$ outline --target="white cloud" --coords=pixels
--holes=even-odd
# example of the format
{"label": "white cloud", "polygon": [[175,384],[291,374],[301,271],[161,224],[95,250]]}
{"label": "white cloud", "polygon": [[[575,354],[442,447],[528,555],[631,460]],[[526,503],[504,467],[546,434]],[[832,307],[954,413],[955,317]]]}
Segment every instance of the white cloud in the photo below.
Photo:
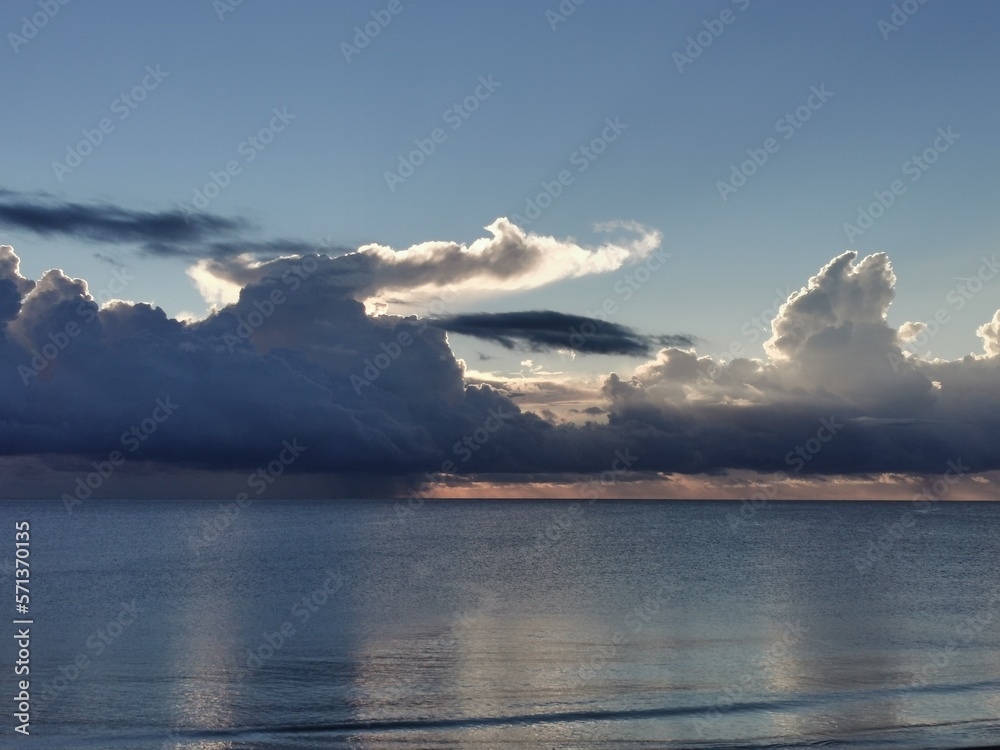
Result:
{"label": "white cloud", "polygon": [[990,322],[982,325],[977,330],[977,334],[983,341],[984,350],[987,356],[992,357],[996,357],[1000,356],[1000,310],[998,310]]}
{"label": "white cloud", "polygon": [[212,262],[207,260],[201,260],[186,270],[187,275],[191,278],[203,299],[212,307],[219,307],[235,303],[238,299],[241,288],[239,284],[226,277],[213,272]]}
{"label": "white cloud", "polygon": [[[400,250],[377,244],[364,245],[355,252],[334,257],[318,256],[319,272],[328,279],[331,286],[356,299],[371,300],[370,309],[383,309],[388,295],[398,303],[422,299],[445,290],[452,294],[508,292],[538,288],[561,280],[614,271],[629,263],[644,259],[661,245],[662,234],[634,223],[622,222],[601,224],[594,228],[601,233],[624,233],[626,238],[589,248],[575,242],[526,232],[505,218],[499,218],[486,228],[491,236],[479,239],[468,245],[444,241],[423,242]],[[282,275],[295,260],[286,258],[259,264],[244,255],[235,259],[201,261],[188,271],[206,300],[214,304],[233,302],[239,287],[260,280],[268,275]]]}

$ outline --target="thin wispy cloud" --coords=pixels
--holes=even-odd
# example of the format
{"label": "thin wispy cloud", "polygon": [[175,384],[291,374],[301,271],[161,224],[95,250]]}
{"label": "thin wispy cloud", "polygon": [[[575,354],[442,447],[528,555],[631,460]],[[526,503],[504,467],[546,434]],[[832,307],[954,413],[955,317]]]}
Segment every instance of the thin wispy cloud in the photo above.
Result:
{"label": "thin wispy cloud", "polygon": [[31,232],[43,237],[63,237],[104,245],[131,245],[150,256],[193,258],[221,258],[242,254],[271,257],[283,254],[296,254],[316,250],[316,243],[288,239],[256,240],[244,235],[256,232],[256,227],[246,219],[225,217],[205,212],[175,210],[139,211],[107,203],[83,203],[58,200],[45,194],[28,194],[0,189],[0,227]]}

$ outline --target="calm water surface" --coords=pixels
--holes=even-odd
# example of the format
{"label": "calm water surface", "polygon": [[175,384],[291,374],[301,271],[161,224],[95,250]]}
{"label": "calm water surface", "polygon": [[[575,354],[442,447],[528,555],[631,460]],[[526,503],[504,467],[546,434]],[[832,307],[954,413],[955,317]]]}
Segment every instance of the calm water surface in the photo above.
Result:
{"label": "calm water surface", "polygon": [[[776,503],[740,518],[738,504],[694,502],[431,502],[401,518],[391,502],[255,502],[226,521],[218,502],[87,502],[68,515],[57,501],[1,504],[0,561],[13,561],[15,520],[31,522],[32,719],[30,740],[15,735],[8,705],[0,746],[133,749],[525,747],[566,748],[779,748],[783,747],[944,748],[1000,745],[1000,503],[940,503],[924,514],[908,503]],[[15,648],[9,636],[0,656],[0,689],[13,697]]]}

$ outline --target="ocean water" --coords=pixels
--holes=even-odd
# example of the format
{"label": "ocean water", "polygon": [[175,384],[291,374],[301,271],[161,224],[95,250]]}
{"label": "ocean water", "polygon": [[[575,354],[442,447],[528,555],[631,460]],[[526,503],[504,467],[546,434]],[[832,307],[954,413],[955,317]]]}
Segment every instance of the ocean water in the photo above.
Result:
{"label": "ocean water", "polygon": [[[429,501],[410,513],[387,501],[316,502],[259,500],[241,509],[216,502],[86,502],[69,514],[58,501],[0,504],[0,559],[10,602],[0,654],[0,689],[6,700],[0,743],[3,747],[222,750],[245,748],[932,748],[1000,746],[1000,503],[774,503],[760,508],[720,502]],[[30,521],[31,738],[14,734],[16,632],[13,596],[15,522]]]}

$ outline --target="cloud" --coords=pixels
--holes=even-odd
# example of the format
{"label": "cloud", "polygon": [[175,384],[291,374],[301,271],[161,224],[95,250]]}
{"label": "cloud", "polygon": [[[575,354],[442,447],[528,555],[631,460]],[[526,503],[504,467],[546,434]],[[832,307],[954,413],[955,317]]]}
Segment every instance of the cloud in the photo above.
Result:
{"label": "cloud", "polygon": [[915,322],[907,321],[900,326],[898,330],[898,335],[900,340],[908,344],[914,341],[927,329],[927,324],[920,322]]}
{"label": "cloud", "polygon": [[427,242],[398,251],[379,245],[369,245],[361,248],[358,253],[371,260],[375,284],[365,291],[418,290],[422,287],[438,288],[457,285],[486,289],[517,290],[537,288],[556,281],[617,270],[625,264],[643,259],[659,247],[662,240],[660,233],[633,223],[598,224],[598,231],[610,233],[621,229],[636,236],[630,241],[618,244],[609,242],[594,248],[586,248],[573,242],[527,233],[505,218],[500,218],[485,228],[493,237],[480,239],[467,246],[451,242]]}
{"label": "cloud", "polygon": [[[420,301],[446,290],[454,295],[471,292],[486,293],[535,289],[557,281],[618,270],[623,266],[646,258],[661,246],[661,233],[633,223],[611,223],[598,225],[597,230],[607,234],[621,233],[626,236],[617,242],[610,241],[595,247],[586,247],[575,242],[525,232],[505,218],[499,218],[486,228],[491,236],[468,244],[446,241],[423,242],[400,250],[377,244],[364,245],[355,251],[332,258],[322,253],[315,257],[319,267],[316,272],[331,292],[361,300],[386,295],[393,296],[396,302]],[[268,277],[282,275],[297,260],[285,257],[263,263],[245,256],[201,260],[189,273],[206,285],[209,276],[235,290]]]}
{"label": "cloud", "polygon": [[886,324],[888,309],[894,297],[895,276],[887,256],[882,253],[871,255],[856,263],[857,253],[849,250],[832,260],[801,290],[792,294],[780,309],[772,325],[772,337],[763,345],[774,365],[772,377],[786,388],[804,388],[829,394],[852,404],[863,405],[880,412],[888,410],[897,402],[905,409],[924,403],[929,395],[930,382],[910,367],[898,367],[902,356],[899,333]]}
{"label": "cloud", "polygon": [[136,211],[105,203],[86,204],[56,200],[47,195],[25,194],[0,189],[0,227],[30,231],[43,237],[60,236],[109,245],[122,244],[136,245],[147,255],[190,257],[225,257],[241,254],[253,256],[302,253],[314,250],[316,244],[293,240],[252,241],[241,236],[255,227],[244,219],[222,217],[208,213],[177,210],[159,211]]}
{"label": "cloud", "polygon": [[[467,397],[459,367],[444,342],[444,334],[431,328],[415,338],[407,353],[407,365],[382,372],[377,385],[357,393],[349,376],[363,373],[364,361],[383,353],[379,345],[392,343],[415,324],[402,319],[369,319],[358,301],[330,298],[307,278],[294,290],[275,278],[245,290],[237,303],[196,324],[180,323],[150,305],[121,303],[99,309],[84,283],[51,270],[21,300],[18,315],[4,325],[0,377],[4,393],[0,407],[0,453],[7,455],[75,454],[100,457],[122,448],[120,434],[149,415],[157,398],[171,398],[180,407],[141,447],[141,459],[194,467],[241,468],[268,458],[284,440],[297,437],[310,448],[298,466],[335,472],[376,471],[388,465],[397,473],[433,463],[445,439],[480,422],[479,407],[493,404],[488,389]],[[289,296],[258,329],[247,328],[276,289]]]}
{"label": "cloud", "polygon": [[[723,363],[687,350],[666,349],[637,369],[631,380],[611,375],[603,388],[611,404],[610,424],[644,437],[644,445],[653,447],[656,467],[692,473],[734,468],[816,474],[944,471],[948,461],[962,460],[979,471],[1000,467],[1000,451],[990,436],[1000,428],[1000,359],[995,355],[944,363],[903,356],[904,337],[921,326],[911,323],[901,335],[885,321],[894,293],[895,277],[887,256],[875,254],[857,262],[857,253],[847,252],[832,260],[781,306],[765,348],[769,356],[766,361],[739,359]],[[832,439],[818,439],[823,420],[844,425]],[[989,353],[992,327],[980,328]]]}
{"label": "cloud", "polygon": [[271,275],[278,275],[299,256],[312,253],[323,266],[321,272],[331,289],[358,300],[392,293],[412,300],[447,289],[455,293],[471,291],[489,292],[533,289],[560,280],[613,271],[649,256],[661,246],[662,234],[630,222],[608,222],[595,226],[596,232],[625,237],[589,248],[568,240],[527,233],[503,217],[486,227],[491,236],[466,244],[449,241],[427,241],[399,250],[373,242],[355,250],[295,239],[254,239],[256,228],[249,220],[186,210],[137,211],[106,203],[63,202],[45,194],[28,194],[0,189],[0,226],[29,231],[44,237],[62,236],[105,245],[131,245],[148,255],[197,259],[188,272],[210,304],[233,303],[242,287]]}
{"label": "cloud", "polygon": [[[904,338],[885,322],[896,281],[887,257],[848,253],[833,259],[781,307],[763,360],[718,361],[691,348],[663,347],[630,373],[603,376],[599,392],[532,370],[532,381],[475,382],[450,350],[441,323],[425,316],[368,315],[362,297],[411,285],[457,284],[477,289],[501,278],[515,286],[615,267],[647,252],[643,242],[590,249],[529,234],[500,222],[492,237],[467,247],[432,248],[395,261],[371,249],[339,257],[309,254],[260,262],[237,258],[218,262],[240,285],[238,296],[202,321],[182,322],[147,304],[118,302],[99,308],[85,282],[53,269],[36,282],[21,276],[17,255],[0,246],[0,456],[9,464],[87,467],[123,447],[122,434],[149,417],[158,399],[170,398],[179,408],[130,454],[129,470],[244,472],[272,459],[284,440],[297,439],[309,448],[289,471],[339,479],[362,474],[397,479],[404,489],[429,471],[499,478],[600,474],[620,451],[633,450],[637,471],[718,476],[734,471],[779,472],[797,478],[943,472],[949,461],[959,461],[973,473],[1000,469],[1000,357],[997,350],[999,316],[980,328],[986,353],[946,363],[903,355]],[[556,334],[572,316],[542,311],[451,317],[451,325],[528,346],[562,345]],[[634,332],[605,323],[609,346],[649,345]],[[551,404],[575,408],[575,421],[561,422]],[[553,256],[535,254],[544,245]]]}
{"label": "cloud", "polygon": [[0,320],[9,320],[17,316],[20,308],[22,298],[33,289],[35,283],[20,275],[20,260],[10,245],[0,245]]}
{"label": "cloud", "polygon": [[550,311],[529,311],[504,313],[469,313],[431,320],[429,324],[447,331],[492,341],[508,349],[521,349],[529,351],[547,351],[559,349],[595,354],[614,354],[632,356],[649,356],[657,346],[690,346],[694,343],[691,337],[681,335],[659,336],[639,335],[628,327],[587,317]]}
{"label": "cloud", "polygon": [[982,325],[977,330],[977,335],[982,339],[985,353],[989,357],[996,357],[1000,356],[1000,311],[999,309],[990,322]]}

